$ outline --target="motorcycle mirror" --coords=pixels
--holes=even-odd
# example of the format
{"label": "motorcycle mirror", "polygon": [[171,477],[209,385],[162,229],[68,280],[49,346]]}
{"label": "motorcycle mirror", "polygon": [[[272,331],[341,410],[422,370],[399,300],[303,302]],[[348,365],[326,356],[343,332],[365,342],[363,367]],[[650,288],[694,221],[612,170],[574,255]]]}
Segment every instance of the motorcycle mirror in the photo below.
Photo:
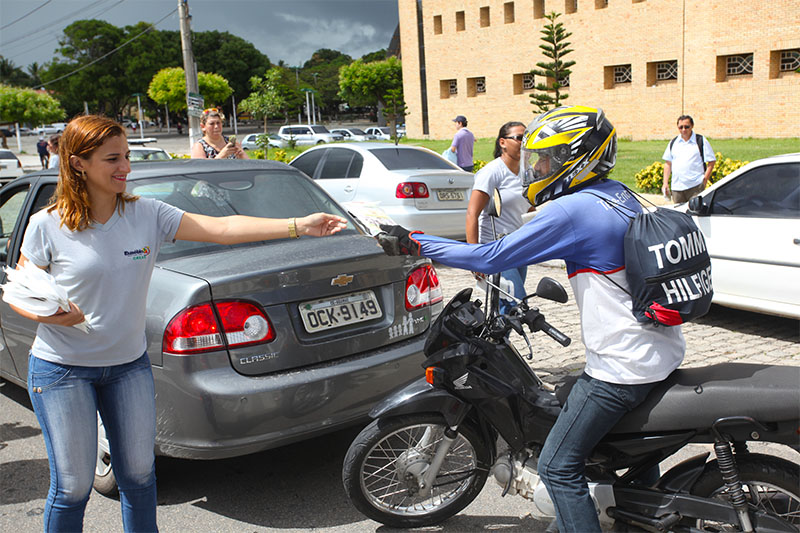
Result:
{"label": "motorcycle mirror", "polygon": [[499,190],[495,188],[489,202],[487,214],[492,217],[497,218],[501,217],[502,207],[502,202]]}
{"label": "motorcycle mirror", "polygon": [[548,277],[543,277],[539,282],[537,286],[536,295],[540,297],[560,303],[566,303],[568,300],[568,296],[566,291],[562,285],[557,281]]}

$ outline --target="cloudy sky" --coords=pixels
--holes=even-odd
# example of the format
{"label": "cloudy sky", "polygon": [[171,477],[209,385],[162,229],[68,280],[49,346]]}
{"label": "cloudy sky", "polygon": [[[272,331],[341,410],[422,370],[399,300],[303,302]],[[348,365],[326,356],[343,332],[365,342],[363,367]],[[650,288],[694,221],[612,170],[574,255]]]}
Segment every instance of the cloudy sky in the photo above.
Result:
{"label": "cloudy sky", "polygon": [[[283,60],[289,65],[301,65],[316,49],[325,48],[339,50],[355,58],[387,46],[398,23],[397,0],[188,0],[193,31],[227,31],[251,42],[274,63]],[[179,30],[178,12],[167,15],[178,7],[177,0],[0,0],[0,54],[22,68],[35,61],[41,64],[52,60],[62,29],[76,20],[97,18],[121,27],[143,21],[152,23],[164,19],[155,27],[162,30]]]}

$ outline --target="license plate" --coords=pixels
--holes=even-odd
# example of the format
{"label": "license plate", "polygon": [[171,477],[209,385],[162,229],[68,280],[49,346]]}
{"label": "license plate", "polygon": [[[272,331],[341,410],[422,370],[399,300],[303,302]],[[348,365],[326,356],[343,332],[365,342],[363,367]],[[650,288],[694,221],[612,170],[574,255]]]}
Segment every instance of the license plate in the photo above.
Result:
{"label": "license plate", "polygon": [[463,190],[459,189],[437,189],[437,196],[438,200],[443,201],[464,201],[464,194]]}
{"label": "license plate", "polygon": [[301,303],[299,307],[301,317],[306,331],[312,333],[336,328],[381,317],[382,312],[373,291],[363,291],[333,298],[323,299]]}

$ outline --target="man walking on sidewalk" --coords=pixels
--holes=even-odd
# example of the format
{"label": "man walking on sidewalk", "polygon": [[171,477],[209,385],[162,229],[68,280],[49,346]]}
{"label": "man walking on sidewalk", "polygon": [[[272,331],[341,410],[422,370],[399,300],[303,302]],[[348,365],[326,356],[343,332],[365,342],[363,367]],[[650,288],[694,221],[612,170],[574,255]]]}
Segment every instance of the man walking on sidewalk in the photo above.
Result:
{"label": "man walking on sidewalk", "polygon": [[668,197],[671,189],[673,203],[679,203],[688,202],[688,200],[703,191],[706,187],[713,170],[716,160],[714,152],[707,139],[693,132],[693,118],[688,115],[681,115],[677,122],[680,135],[672,139],[662,157],[664,161],[664,179],[662,189],[663,195]]}

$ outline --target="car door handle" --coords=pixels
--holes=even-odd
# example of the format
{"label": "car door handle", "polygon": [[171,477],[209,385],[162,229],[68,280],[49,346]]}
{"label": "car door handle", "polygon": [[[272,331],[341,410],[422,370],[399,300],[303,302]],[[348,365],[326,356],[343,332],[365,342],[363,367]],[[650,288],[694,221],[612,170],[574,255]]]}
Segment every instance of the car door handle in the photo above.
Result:
{"label": "car door handle", "polygon": [[[352,192],[354,189],[352,186],[348,185],[344,187],[344,191],[350,193],[348,192]],[[796,243],[797,243],[797,238],[796,241],[795,239]]]}

